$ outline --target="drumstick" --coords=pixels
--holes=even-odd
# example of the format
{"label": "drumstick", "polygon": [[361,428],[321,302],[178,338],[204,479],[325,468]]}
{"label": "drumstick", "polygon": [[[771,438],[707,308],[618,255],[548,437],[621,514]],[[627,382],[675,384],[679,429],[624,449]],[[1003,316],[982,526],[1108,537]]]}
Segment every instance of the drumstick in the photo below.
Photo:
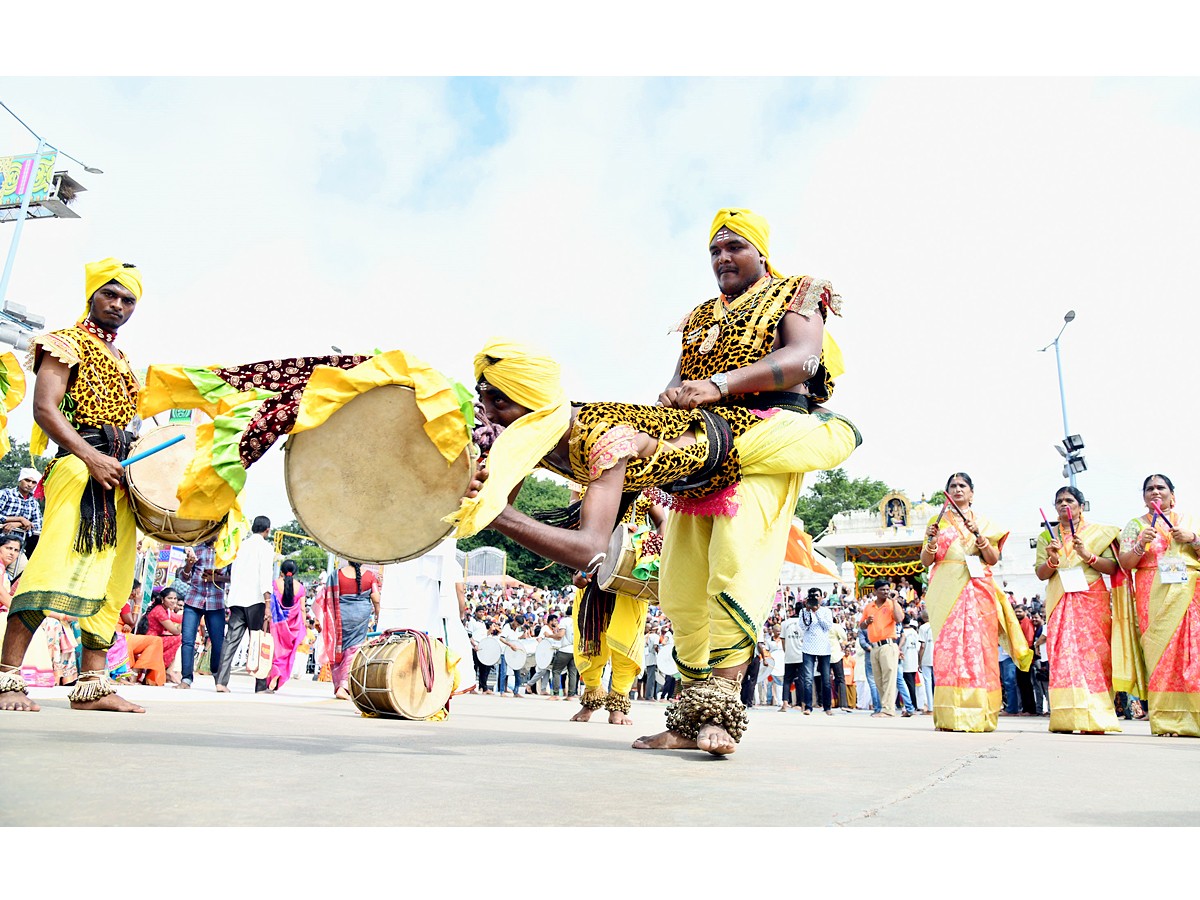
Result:
{"label": "drumstick", "polygon": [[1066,513],[1072,537],[1074,538],[1075,534],[1076,534],[1072,515],[1070,512],[1069,508],[1066,508]]}
{"label": "drumstick", "polygon": [[[1157,501],[1152,501],[1152,505],[1154,509],[1156,517],[1162,517],[1168,526],[1173,528],[1174,527],[1169,518],[1161,509],[1161,507]],[[1155,525],[1156,518],[1152,518],[1151,527]]]}
{"label": "drumstick", "polygon": [[180,434],[167,441],[137,454],[121,462],[122,467],[127,467],[143,459],[184,440],[186,436],[185,434]]}
{"label": "drumstick", "polygon": [[1060,538],[1055,536],[1054,531],[1048,522],[1048,518],[1043,510],[1039,507],[1039,513],[1041,514],[1043,522],[1052,540],[1059,540]]}
{"label": "drumstick", "polygon": [[951,499],[947,497],[947,501],[967,526],[971,533],[978,537],[978,533],[971,525],[963,513]]}

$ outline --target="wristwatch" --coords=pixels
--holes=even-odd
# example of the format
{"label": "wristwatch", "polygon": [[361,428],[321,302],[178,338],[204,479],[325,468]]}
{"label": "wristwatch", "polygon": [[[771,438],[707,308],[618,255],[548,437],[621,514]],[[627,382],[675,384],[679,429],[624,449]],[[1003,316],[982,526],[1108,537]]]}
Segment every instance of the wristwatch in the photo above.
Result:
{"label": "wristwatch", "polygon": [[729,393],[727,381],[727,373],[723,372],[712,375],[710,379],[718,388],[722,398],[728,397]]}

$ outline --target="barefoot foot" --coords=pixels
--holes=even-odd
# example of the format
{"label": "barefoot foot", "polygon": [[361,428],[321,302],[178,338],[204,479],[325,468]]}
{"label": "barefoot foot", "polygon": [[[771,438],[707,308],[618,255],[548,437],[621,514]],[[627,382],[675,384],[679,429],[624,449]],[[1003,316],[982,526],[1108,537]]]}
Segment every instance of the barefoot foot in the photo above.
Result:
{"label": "barefoot foot", "polygon": [[351,696],[349,692],[346,688],[339,688],[335,693],[335,699],[342,700],[352,700]]}
{"label": "barefoot foot", "polygon": [[733,753],[737,747],[733,739],[723,727],[712,723],[701,726],[696,742],[697,748],[711,753],[715,755],[727,755]]}
{"label": "barefoot foot", "polygon": [[92,701],[83,702],[71,701],[70,705],[72,709],[80,710],[107,711],[135,713],[146,713],[143,708],[125,699],[114,693]]}
{"label": "barefoot foot", "polygon": [[585,707],[581,707],[581,709],[569,719],[573,722],[585,722],[589,721],[594,711],[595,710]]}
{"label": "barefoot foot", "polygon": [[0,693],[0,710],[9,711],[28,711],[35,712],[40,711],[40,707],[31,699],[25,694],[19,691],[8,691]]}
{"label": "barefoot foot", "polygon": [[631,745],[635,749],[697,749],[697,742],[669,730],[650,736],[642,736]]}
{"label": "barefoot foot", "polygon": [[229,693],[230,691],[229,687],[225,685],[219,684],[215,684],[215,691],[219,693]]}
{"label": "barefoot foot", "polygon": [[633,720],[627,714],[618,710],[613,710],[609,712],[608,720],[609,724],[620,725],[633,725]]}

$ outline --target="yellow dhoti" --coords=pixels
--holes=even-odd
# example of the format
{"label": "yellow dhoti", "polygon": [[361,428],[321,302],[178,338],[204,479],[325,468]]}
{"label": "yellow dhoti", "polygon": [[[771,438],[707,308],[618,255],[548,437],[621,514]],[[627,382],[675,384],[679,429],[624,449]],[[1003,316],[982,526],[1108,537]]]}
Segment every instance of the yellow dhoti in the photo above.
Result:
{"label": "yellow dhoti", "polygon": [[689,681],[708,678],[714,668],[735,667],[748,661],[754,651],[760,628],[774,597],[794,511],[805,473],[834,468],[846,460],[860,441],[852,424],[828,413],[805,414],[780,410],[735,439],[743,476],[736,490],[737,509],[735,515],[693,516],[672,510],[668,515],[660,573],[660,599],[664,613],[670,618],[675,634],[674,656],[682,676]]}
{"label": "yellow dhoti", "polygon": [[[43,530],[36,553],[32,555],[20,581],[20,591],[13,599],[12,614],[44,612],[50,610],[77,618],[85,649],[106,649],[112,643],[121,609],[129,597],[136,566],[136,528],[126,491],[122,488],[116,489],[116,545],[83,554],[74,549],[80,522],[80,501],[90,478],[86,466],[75,455],[57,459],[44,484],[46,505]],[[31,623],[31,616],[21,614],[20,618],[28,627]]]}

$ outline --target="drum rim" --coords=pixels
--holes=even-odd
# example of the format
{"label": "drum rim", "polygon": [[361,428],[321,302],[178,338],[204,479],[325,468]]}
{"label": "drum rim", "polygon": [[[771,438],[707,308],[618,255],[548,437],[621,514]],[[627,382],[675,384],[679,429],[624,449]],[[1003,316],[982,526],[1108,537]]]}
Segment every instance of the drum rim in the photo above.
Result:
{"label": "drum rim", "polygon": [[[301,437],[306,431],[296,435],[289,435],[284,445],[284,485],[288,501],[297,522],[314,542],[323,549],[341,558],[350,559],[356,562],[385,565],[403,562],[421,557],[446,539],[454,531],[454,525],[447,524],[445,530],[429,544],[410,554],[394,558],[381,559],[369,558],[359,554],[347,553],[345,548],[337,548],[315,534],[313,529],[297,508],[288,474],[293,444],[296,438]],[[470,443],[446,468],[451,468],[461,459],[466,458],[466,483],[463,490],[464,495],[469,486],[473,470],[471,464]],[[415,389],[403,385],[377,385],[369,390],[374,390],[380,387],[394,387],[410,392],[415,396]],[[365,391],[348,400],[346,405],[370,391]]]}
{"label": "drum rim", "polygon": [[[126,490],[130,510],[134,518],[137,529],[144,535],[159,542],[181,547],[194,546],[210,541],[219,535],[227,520],[228,514],[217,520],[205,520],[181,517],[147,497],[139,488],[134,466],[126,470]],[[142,432],[130,443],[130,455],[135,455],[148,437],[164,432],[170,433],[180,431],[196,439],[197,426],[193,423],[176,422],[155,426]],[[180,523],[190,523],[195,527],[167,529],[159,526],[165,524],[176,526]],[[160,523],[149,521],[151,514],[166,521]]]}

